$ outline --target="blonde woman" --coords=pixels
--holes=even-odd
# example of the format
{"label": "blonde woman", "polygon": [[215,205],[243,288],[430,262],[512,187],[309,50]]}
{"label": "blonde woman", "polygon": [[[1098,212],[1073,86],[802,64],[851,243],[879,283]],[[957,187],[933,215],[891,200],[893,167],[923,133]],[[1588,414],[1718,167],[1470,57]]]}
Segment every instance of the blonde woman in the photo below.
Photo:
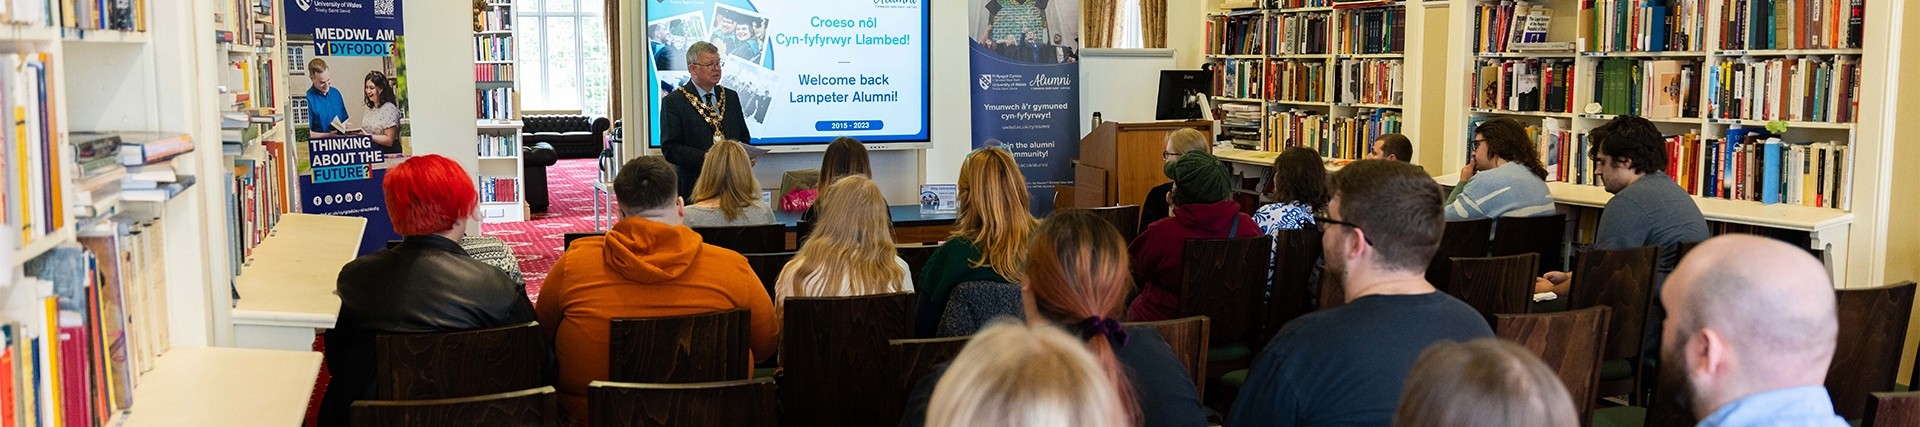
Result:
{"label": "blonde woman", "polygon": [[1029,196],[1026,184],[1012,156],[1002,148],[989,148],[974,151],[963,161],[957,185],[958,217],[952,236],[930,256],[918,282],[924,287],[920,292],[916,326],[916,336],[935,337],[952,290],[962,282],[1021,283],[1023,276],[1021,262],[1026,252],[1026,244],[1036,224],[1028,208]]}
{"label": "blonde woman", "polygon": [[761,202],[759,185],[752,172],[749,158],[744,148],[739,142],[727,140],[717,142],[708,150],[697,182],[693,190],[695,203],[685,206],[685,225],[692,227],[748,226],[771,224],[776,220],[770,208]]}
{"label": "blonde woman", "polygon": [[841,177],[826,188],[817,204],[835,213],[824,217],[794,257],[782,270],[775,285],[776,309],[783,307],[782,301],[788,297],[817,297],[854,296],[913,291],[914,285],[906,262],[897,256],[885,202],[873,181],[866,176],[857,174]]}
{"label": "blonde woman", "polygon": [[1007,322],[993,325],[973,337],[940,378],[928,408],[928,425],[937,427],[956,426],[1121,426],[1132,425],[1112,382],[1083,344],[1051,326],[1031,326]]}
{"label": "blonde woman", "polygon": [[1398,427],[1481,426],[1516,426],[1575,427],[1581,424],[1569,393],[1556,374],[1528,350],[1515,344],[1495,338],[1482,338],[1464,343],[1446,342],[1435,343],[1424,350],[1409,371],[1393,422]]}

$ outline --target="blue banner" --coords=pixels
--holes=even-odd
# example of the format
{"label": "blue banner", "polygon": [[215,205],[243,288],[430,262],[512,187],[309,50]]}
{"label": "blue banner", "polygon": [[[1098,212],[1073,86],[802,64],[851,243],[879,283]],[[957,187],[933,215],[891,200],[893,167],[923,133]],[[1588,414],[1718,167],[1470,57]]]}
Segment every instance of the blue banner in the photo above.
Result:
{"label": "blue banner", "polygon": [[286,35],[312,35],[315,40],[393,41],[402,32],[403,24],[400,0],[285,0],[285,10]]}
{"label": "blue banner", "polygon": [[405,124],[409,102],[406,89],[405,44],[401,0],[283,0],[289,63],[281,77],[294,102],[284,110],[293,131],[288,135],[298,163],[300,213],[363,217],[367,219],[358,254],[364,255],[383,249],[387,241],[399,238],[389,218],[382,187],[387,168],[404,160],[410,151],[410,128]]}
{"label": "blue banner", "polygon": [[1010,151],[1024,175],[1031,195],[1031,210],[1037,217],[1051,212],[1055,185],[1071,185],[1074,177],[1070,162],[1078,156],[1079,128],[1078,45],[1079,3],[1073,0],[972,0],[972,22],[976,23],[970,40],[973,148],[996,146]]}
{"label": "blue banner", "polygon": [[384,248],[387,241],[399,238],[392,225],[384,201],[384,193],[381,186],[387,171],[383,166],[386,157],[369,135],[309,139],[306,143],[310,173],[300,176],[302,213],[361,217],[368,219],[358,253],[365,255]]}

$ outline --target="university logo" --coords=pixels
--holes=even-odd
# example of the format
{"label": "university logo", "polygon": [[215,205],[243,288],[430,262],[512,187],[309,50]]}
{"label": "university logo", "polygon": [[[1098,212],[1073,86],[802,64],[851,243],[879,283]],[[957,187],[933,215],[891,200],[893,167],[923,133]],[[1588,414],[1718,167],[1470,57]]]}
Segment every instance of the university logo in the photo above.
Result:
{"label": "university logo", "polygon": [[982,90],[986,90],[990,88],[991,82],[991,76],[989,75],[983,74],[978,77],[978,85]]}
{"label": "university logo", "polygon": [[312,0],[296,0],[295,2],[297,7],[298,7],[303,11],[308,11],[311,5],[310,2]]}

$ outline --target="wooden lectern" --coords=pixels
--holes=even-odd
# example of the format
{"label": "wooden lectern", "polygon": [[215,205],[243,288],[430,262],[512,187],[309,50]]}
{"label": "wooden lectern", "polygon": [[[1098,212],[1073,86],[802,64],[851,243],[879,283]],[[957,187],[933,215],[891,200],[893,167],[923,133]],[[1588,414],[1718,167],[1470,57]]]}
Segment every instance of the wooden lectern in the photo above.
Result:
{"label": "wooden lectern", "polygon": [[[1086,208],[1133,204],[1141,204],[1141,200],[1152,187],[1170,181],[1163,173],[1166,136],[1170,133],[1181,128],[1195,128],[1210,136],[1214,134],[1212,121],[1195,120],[1135,123],[1104,122],[1080,140],[1080,155],[1074,166],[1075,181],[1071,191],[1074,200],[1071,207]],[[1062,191],[1064,197],[1068,191]]]}

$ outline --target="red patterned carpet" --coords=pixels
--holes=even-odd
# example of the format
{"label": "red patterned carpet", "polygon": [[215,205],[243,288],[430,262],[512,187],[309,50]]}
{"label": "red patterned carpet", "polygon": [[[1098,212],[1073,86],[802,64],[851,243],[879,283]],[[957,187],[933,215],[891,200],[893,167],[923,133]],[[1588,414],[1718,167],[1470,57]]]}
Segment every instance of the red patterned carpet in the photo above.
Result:
{"label": "red patterned carpet", "polygon": [[[597,159],[560,159],[556,165],[547,168],[549,199],[548,213],[537,213],[524,222],[482,224],[483,234],[500,238],[510,246],[518,259],[531,298],[536,298],[547,274],[562,251],[564,233],[594,231],[593,209],[594,197],[592,183],[599,177]],[[602,215],[611,215],[603,210]]]}

